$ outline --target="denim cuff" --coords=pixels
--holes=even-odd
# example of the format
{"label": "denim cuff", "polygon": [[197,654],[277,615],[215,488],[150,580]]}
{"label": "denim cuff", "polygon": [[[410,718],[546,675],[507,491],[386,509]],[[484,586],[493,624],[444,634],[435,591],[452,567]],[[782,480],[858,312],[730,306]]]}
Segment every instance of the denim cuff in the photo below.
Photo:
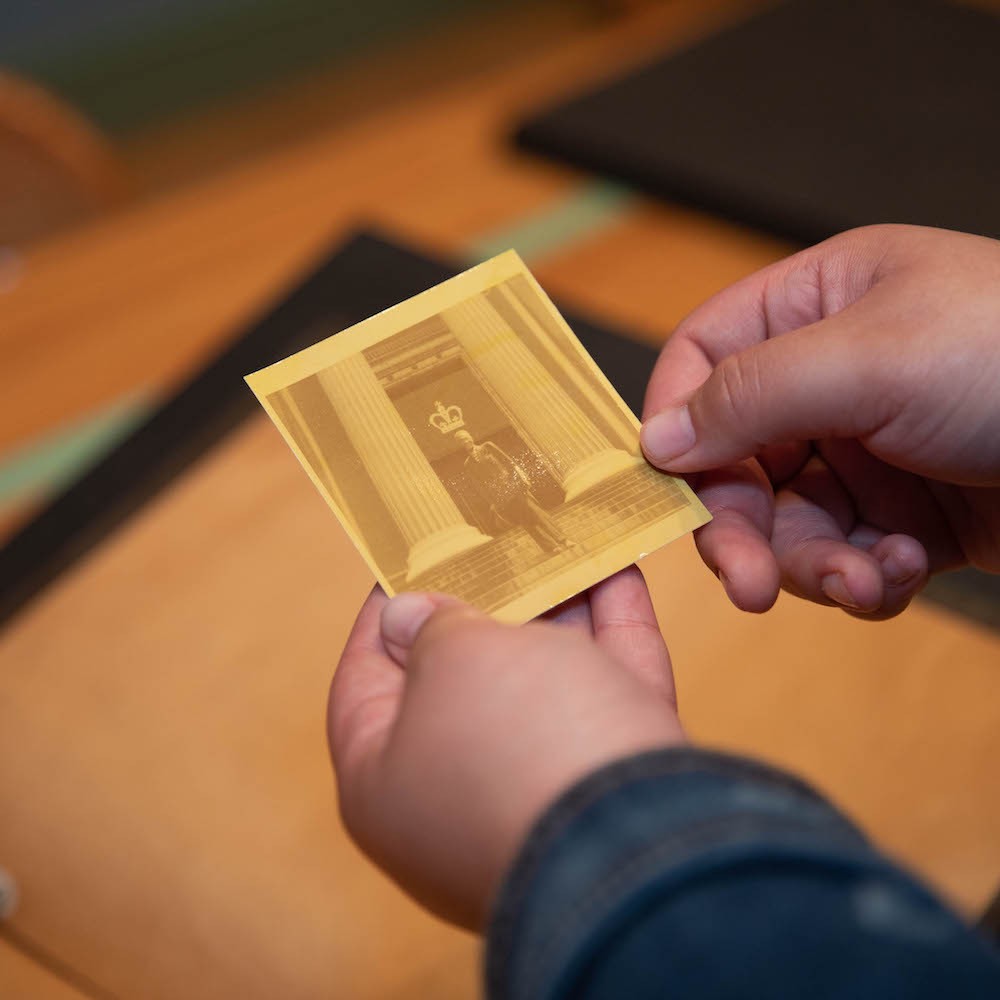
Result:
{"label": "denim cuff", "polygon": [[498,895],[486,940],[486,993],[493,1000],[541,1000],[562,995],[583,962],[649,895],[661,898],[709,872],[752,858],[759,861],[777,857],[856,859],[866,867],[876,859],[861,834],[803,781],[764,765],[719,752],[683,747],[653,751],[615,762],[587,776],[560,797],[537,822],[520,851]]}

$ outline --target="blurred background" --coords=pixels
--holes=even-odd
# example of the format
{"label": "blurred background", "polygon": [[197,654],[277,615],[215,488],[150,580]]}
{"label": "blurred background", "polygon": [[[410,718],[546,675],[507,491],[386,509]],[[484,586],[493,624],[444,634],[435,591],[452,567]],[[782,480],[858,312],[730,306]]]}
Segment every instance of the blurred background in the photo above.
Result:
{"label": "blurred background", "polygon": [[[679,319],[716,290],[830,232],[868,220],[928,222],[1000,235],[997,197],[998,0],[366,0],[7,0],[0,8],[0,543],[0,994],[7,996],[471,997],[477,995],[477,943],[420,913],[356,853],[339,825],[323,739],[323,708],[330,672],[371,577],[243,387],[240,376],[414,292],[442,274],[515,246],[559,303],[620,342],[636,385]],[[995,581],[969,572],[942,581],[901,619],[874,628],[786,598],[761,620],[734,613],[685,541],[643,563],[678,665],[678,681],[691,732],[708,742],[769,759],[806,775],[973,920],[985,910],[1000,879],[1000,827],[995,764],[1000,752],[1000,597]]]}
{"label": "blurred background", "polygon": [[[303,149],[310,139],[339,135],[350,143],[349,129],[423,95],[455,93],[467,79],[519,63],[549,46],[585,36],[625,13],[633,5],[602,0],[544,0],[501,4],[490,0],[379,0],[366,4],[300,0],[270,3],[265,0],[108,0],[82,5],[66,0],[5,4],[0,13],[0,290],[23,289],[28,251],[84,223],[121,216],[163,196],[287,150]],[[0,538],[135,425],[127,391],[110,400],[83,393],[80,406],[60,407],[30,417],[7,393],[0,444]],[[32,341],[34,326],[15,332],[7,322],[6,343]],[[160,358],[172,374],[187,369],[185,357]],[[333,163],[324,166],[332,188],[342,182]],[[248,207],[249,213],[269,210],[263,202]]]}
{"label": "blurred background", "polygon": [[83,6],[68,0],[7,3],[0,15],[0,63],[26,85],[42,86],[67,115],[76,115],[104,140],[131,199],[146,196],[283,143],[291,143],[434,86],[528,54],[559,33],[583,30],[612,13],[617,4],[599,1],[498,3],[494,0],[377,0],[364,4],[298,0],[271,3],[266,0],[103,0]]}

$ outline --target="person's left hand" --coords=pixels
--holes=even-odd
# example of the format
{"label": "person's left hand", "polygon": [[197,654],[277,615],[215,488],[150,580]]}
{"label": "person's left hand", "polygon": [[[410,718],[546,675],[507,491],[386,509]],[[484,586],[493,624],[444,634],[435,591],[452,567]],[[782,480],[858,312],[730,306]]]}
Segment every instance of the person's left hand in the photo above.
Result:
{"label": "person's left hand", "polygon": [[533,822],[562,791],[599,766],[640,751],[685,742],[677,713],[670,660],[641,573],[633,566],[558,609],[548,620],[517,627],[503,625],[453,599],[436,595],[402,594],[390,602],[378,587],[365,602],[347,643],[331,688],[327,725],[344,823],[360,847],[407,891],[437,914],[470,928],[481,928],[505,872]]}

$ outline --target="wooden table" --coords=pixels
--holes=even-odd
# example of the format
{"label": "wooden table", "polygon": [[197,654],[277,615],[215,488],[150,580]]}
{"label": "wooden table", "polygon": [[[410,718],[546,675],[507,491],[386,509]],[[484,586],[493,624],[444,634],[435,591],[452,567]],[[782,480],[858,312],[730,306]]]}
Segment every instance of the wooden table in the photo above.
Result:
{"label": "wooden table", "polygon": [[[49,977],[26,953],[48,956],[88,990],[125,996],[463,998],[476,994],[477,942],[426,916],[360,857],[339,826],[322,728],[326,688],[349,624],[371,582],[369,574],[273,429],[261,418],[248,422],[21,613],[0,641],[0,861],[18,877],[23,899],[0,946],[0,981]],[[0,302],[4,444],[13,443],[136,389],[159,394],[205,358],[328,244],[362,218],[435,250],[467,254],[498,232],[590,196],[589,180],[510,152],[503,137],[520,111],[673,41],[678,45],[746,4],[670,4],[561,47],[500,76],[487,76],[46,245],[28,257],[22,282]],[[984,905],[1000,876],[1000,817],[995,764],[1000,755],[1000,638],[924,604],[896,621],[872,626],[786,597],[765,617],[739,615],[684,540],[644,563],[676,662],[682,710],[694,737],[782,763],[815,781],[882,843],[970,914]],[[535,272],[552,295],[658,343],[686,311],[716,289],[788,251],[775,241],[693,212],[634,199],[604,225],[534,257]]]}

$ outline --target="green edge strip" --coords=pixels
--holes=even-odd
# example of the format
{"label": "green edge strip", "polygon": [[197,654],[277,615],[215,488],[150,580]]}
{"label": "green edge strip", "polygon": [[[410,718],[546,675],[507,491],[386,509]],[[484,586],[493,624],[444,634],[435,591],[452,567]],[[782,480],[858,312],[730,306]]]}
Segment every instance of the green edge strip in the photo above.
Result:
{"label": "green edge strip", "polygon": [[12,451],[0,463],[0,503],[7,504],[29,496],[47,496],[65,486],[121,441],[150,414],[154,405],[150,400],[133,396],[116,402],[96,415],[63,427]]}
{"label": "green edge strip", "polygon": [[[69,483],[120,442],[152,412],[153,402],[145,397],[129,397],[117,401],[97,414],[45,435],[0,458],[0,504],[10,504],[27,497],[51,495]],[[472,243],[467,255],[472,262],[479,262],[511,248],[515,249],[527,260],[536,260],[615,221],[635,198],[627,188],[607,182],[591,182],[539,213],[527,217],[510,226],[484,235]]]}
{"label": "green edge strip", "polygon": [[514,225],[487,234],[474,242],[469,248],[468,255],[475,263],[488,259],[508,249],[516,249],[525,260],[536,260],[604,227],[617,220],[625,209],[633,203],[635,196],[629,189],[609,182],[590,182],[574,193],[541,212],[523,219]]}

